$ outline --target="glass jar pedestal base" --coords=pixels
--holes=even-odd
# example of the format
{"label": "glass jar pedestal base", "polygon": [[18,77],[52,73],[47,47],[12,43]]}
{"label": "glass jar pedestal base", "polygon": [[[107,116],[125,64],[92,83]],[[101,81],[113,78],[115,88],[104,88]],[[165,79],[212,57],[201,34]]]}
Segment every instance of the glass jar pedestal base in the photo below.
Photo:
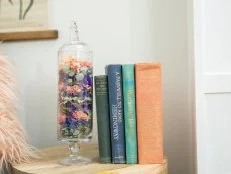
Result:
{"label": "glass jar pedestal base", "polygon": [[58,162],[61,164],[66,166],[77,165],[82,165],[89,164],[91,161],[91,159],[85,158],[81,156],[76,156],[78,157],[68,157]]}
{"label": "glass jar pedestal base", "polygon": [[77,165],[82,165],[89,164],[91,161],[91,159],[80,156],[78,154],[80,150],[80,147],[78,142],[76,141],[70,141],[69,144],[69,150],[70,154],[69,157],[65,158],[58,162],[61,164],[66,166]]}

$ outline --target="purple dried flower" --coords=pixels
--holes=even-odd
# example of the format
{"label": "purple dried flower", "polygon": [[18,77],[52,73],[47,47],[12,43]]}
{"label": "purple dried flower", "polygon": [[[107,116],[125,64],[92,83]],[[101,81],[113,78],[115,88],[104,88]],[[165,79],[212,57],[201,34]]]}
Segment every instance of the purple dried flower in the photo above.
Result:
{"label": "purple dried flower", "polygon": [[92,86],[92,78],[88,75],[87,76],[88,85],[91,86]]}
{"label": "purple dried flower", "polygon": [[83,83],[84,85],[88,85],[88,79],[86,75],[85,75],[83,79]]}

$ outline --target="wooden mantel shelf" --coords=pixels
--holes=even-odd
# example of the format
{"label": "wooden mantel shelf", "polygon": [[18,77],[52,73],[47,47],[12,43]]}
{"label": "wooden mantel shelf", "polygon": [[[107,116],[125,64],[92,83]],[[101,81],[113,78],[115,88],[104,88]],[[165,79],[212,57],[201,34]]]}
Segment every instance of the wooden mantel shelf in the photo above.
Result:
{"label": "wooden mantel shelf", "polygon": [[12,167],[12,173],[15,174],[53,174],[79,174],[77,173],[84,174],[140,174],[144,173],[157,174],[167,174],[167,160],[165,159],[163,164],[159,164],[137,165],[115,164],[98,164],[98,148],[96,144],[83,144],[80,151],[80,155],[92,158],[92,163],[87,165],[79,166],[63,166],[59,164],[58,165],[58,161],[68,155],[68,146],[59,146],[47,148],[41,150],[44,155],[44,157],[38,160],[35,160],[28,164],[24,164],[16,165]]}
{"label": "wooden mantel shelf", "polygon": [[0,41],[6,42],[7,41],[17,41],[34,40],[52,39],[57,39],[58,37],[58,31],[56,30],[43,30],[39,31],[29,31],[11,32],[0,32]]}

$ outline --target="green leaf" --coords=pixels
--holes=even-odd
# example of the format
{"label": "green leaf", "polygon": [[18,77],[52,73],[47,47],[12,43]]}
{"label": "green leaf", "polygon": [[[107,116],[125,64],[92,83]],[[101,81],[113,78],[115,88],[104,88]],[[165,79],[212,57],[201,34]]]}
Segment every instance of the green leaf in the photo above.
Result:
{"label": "green leaf", "polygon": [[92,112],[90,110],[88,116],[91,120],[92,118]]}
{"label": "green leaf", "polygon": [[75,75],[75,74],[72,70],[69,74],[70,77],[71,75],[71,77]]}
{"label": "green leaf", "polygon": [[65,106],[66,105],[62,105],[60,106],[60,110],[63,114],[67,114],[71,112],[71,109]]}
{"label": "green leaf", "polygon": [[75,129],[73,133],[73,136],[77,136],[78,138],[79,130]]}
{"label": "green leaf", "polygon": [[8,0],[8,1],[11,5],[15,5],[14,4],[12,0]]}
{"label": "green leaf", "polygon": [[30,0],[30,2],[23,15],[23,21],[25,19],[26,15],[29,11],[33,5],[34,1],[35,0]]}
{"label": "green leaf", "polygon": [[88,126],[87,128],[86,126],[84,134],[87,135],[91,132],[91,130]]}
{"label": "green leaf", "polygon": [[89,69],[85,67],[81,67],[80,70],[81,73],[85,75],[87,74],[87,71]]}
{"label": "green leaf", "polygon": [[90,69],[88,69],[87,73],[90,74],[94,73],[93,72],[92,68]]}
{"label": "green leaf", "polygon": [[64,65],[63,68],[64,73],[65,73],[69,74],[71,71],[70,67],[66,65]]}
{"label": "green leaf", "polygon": [[80,73],[75,76],[77,81],[82,81],[84,77],[84,74]]}
{"label": "green leaf", "polygon": [[67,126],[66,128],[63,128],[62,131],[62,135],[65,136],[70,136],[70,130]]}
{"label": "green leaf", "polygon": [[20,4],[19,15],[19,20],[22,20],[23,19],[22,14],[23,16],[22,12],[23,14],[23,2],[24,1],[20,0]]}
{"label": "green leaf", "polygon": [[80,104],[76,101],[72,101],[74,100],[70,101],[72,105],[76,106]]}
{"label": "green leaf", "polygon": [[69,83],[72,84],[73,80],[72,79],[68,79],[68,85]]}

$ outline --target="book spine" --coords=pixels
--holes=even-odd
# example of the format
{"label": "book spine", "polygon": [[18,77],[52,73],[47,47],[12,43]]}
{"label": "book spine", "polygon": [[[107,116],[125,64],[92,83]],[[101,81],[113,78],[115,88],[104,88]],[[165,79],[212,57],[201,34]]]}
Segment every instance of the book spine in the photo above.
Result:
{"label": "book spine", "polygon": [[163,163],[163,141],[162,118],[162,93],[161,70],[161,65],[158,63],[141,63],[135,65],[136,83],[136,98],[137,120],[137,124],[138,146],[138,158],[139,164]]}
{"label": "book spine", "polygon": [[123,103],[122,82],[122,70],[121,65],[108,65],[107,70],[108,77],[109,97],[110,118],[111,134],[112,154],[112,163],[119,164],[125,163],[125,150],[124,129],[124,122],[123,107]]}
{"label": "book spine", "polygon": [[108,80],[106,75],[101,75],[103,76],[95,76],[94,80],[95,82],[95,91],[96,101],[97,121],[98,135],[99,153],[99,159],[100,163],[111,163],[111,149],[110,130],[110,124],[108,98]]}
{"label": "book spine", "polygon": [[123,84],[124,104],[124,112],[125,128],[126,156],[126,160],[127,164],[137,164],[137,141],[136,136],[137,138],[136,131],[136,117],[135,98],[135,92],[134,73],[134,67],[133,63],[128,65],[124,65],[122,66]]}

